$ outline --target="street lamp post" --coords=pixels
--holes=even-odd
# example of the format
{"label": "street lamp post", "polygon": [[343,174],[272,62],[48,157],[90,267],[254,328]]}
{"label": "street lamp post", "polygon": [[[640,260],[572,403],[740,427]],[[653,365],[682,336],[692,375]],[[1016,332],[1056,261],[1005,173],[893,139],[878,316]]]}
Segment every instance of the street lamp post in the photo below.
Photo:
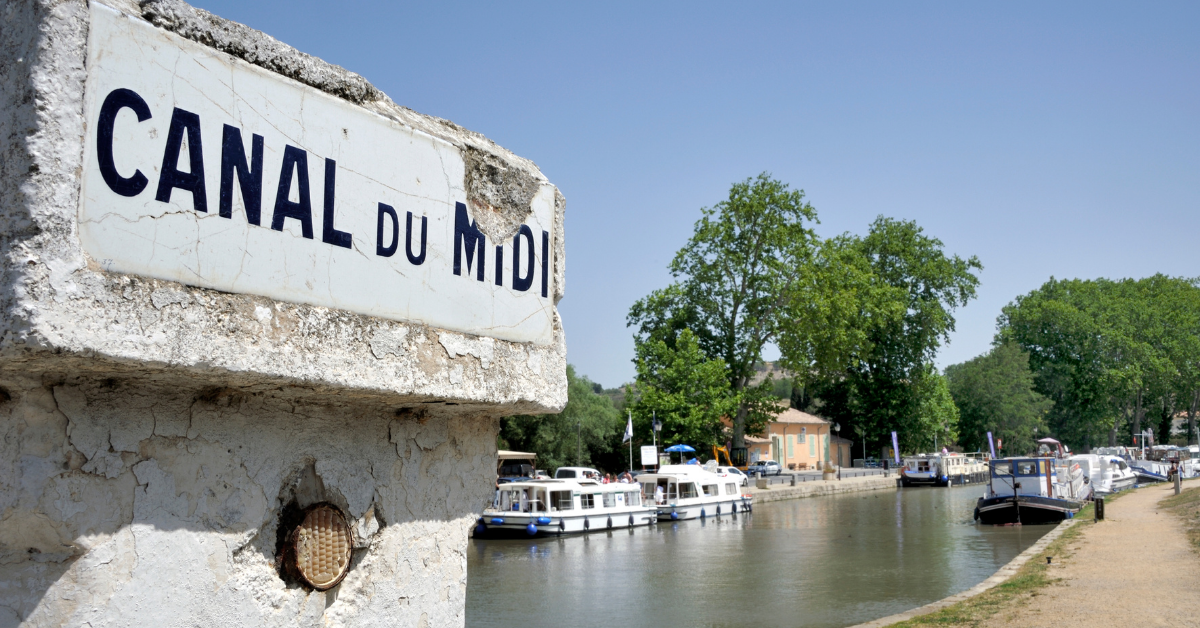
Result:
{"label": "street lamp post", "polygon": [[[837,448],[838,458],[838,480],[840,481],[841,477],[842,459],[842,454],[840,446],[840,442],[834,444]],[[839,422],[834,424],[834,429],[840,441],[840,426]]]}
{"label": "street lamp post", "polygon": [[581,421],[577,423],[577,466],[582,466],[581,461]]}

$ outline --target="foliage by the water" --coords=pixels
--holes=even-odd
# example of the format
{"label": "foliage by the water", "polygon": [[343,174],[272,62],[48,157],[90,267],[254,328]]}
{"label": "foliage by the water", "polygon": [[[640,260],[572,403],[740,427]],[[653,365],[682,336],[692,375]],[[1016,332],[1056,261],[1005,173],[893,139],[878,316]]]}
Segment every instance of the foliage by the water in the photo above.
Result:
{"label": "foliage by the water", "polygon": [[568,401],[562,412],[554,415],[528,416],[514,416],[501,419],[498,446],[503,449],[532,452],[538,455],[537,464],[539,468],[552,471],[560,466],[589,466],[611,454],[614,441],[619,443],[625,424],[620,413],[608,396],[596,392],[594,385],[587,377],[577,375],[573,366],[567,365]]}
{"label": "foliage by the water", "polygon": [[[931,366],[937,350],[955,328],[952,312],[974,298],[981,266],[977,259],[946,255],[941,241],[925,234],[916,223],[879,217],[864,236],[846,234],[821,241],[807,224],[816,222],[816,213],[799,192],[765,174],[734,185],[727,199],[704,211],[689,242],[677,253],[670,268],[676,282],[633,304],[627,323],[635,328],[639,363],[660,353],[657,342],[671,349],[684,329],[690,330],[705,357],[725,362],[729,384],[725,396],[738,406],[733,418],[732,441],[740,446],[743,434],[759,434],[775,409],[768,401],[773,384],[768,378],[757,392],[749,384],[767,343],[774,343],[781,352],[781,364],[798,379],[791,398],[841,424],[846,432],[861,434],[874,445],[885,443],[891,430],[898,430],[907,449],[931,446],[935,432],[953,437],[958,419],[944,382]],[[642,374],[656,369],[639,365],[638,389],[651,384]]]}
{"label": "foliage by the water", "polygon": [[1194,420],[1200,405],[1200,288],[1195,280],[1157,275],[1139,280],[1051,280],[1005,307],[999,319],[998,342],[1014,342],[1029,353],[1037,391],[1054,401],[1046,420],[1050,433],[1077,447],[1133,443],[1131,435],[1152,427],[1158,443],[1170,442],[1172,416],[1185,410],[1189,419],[1188,437],[1195,443]]}
{"label": "foliage by the water", "polygon": [[968,451],[987,450],[986,432],[990,432],[1003,443],[1003,451],[1021,453],[1033,451],[1038,434],[1046,435],[1044,419],[1052,403],[1036,391],[1033,373],[1029,369],[1029,355],[1014,343],[1004,343],[994,347],[989,353],[946,369],[949,390],[960,413],[960,444]]}

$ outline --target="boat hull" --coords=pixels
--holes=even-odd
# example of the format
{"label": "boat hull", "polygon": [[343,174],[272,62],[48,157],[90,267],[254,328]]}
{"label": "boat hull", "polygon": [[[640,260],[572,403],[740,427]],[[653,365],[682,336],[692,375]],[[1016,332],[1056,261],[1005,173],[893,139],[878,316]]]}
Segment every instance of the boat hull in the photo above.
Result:
{"label": "boat hull", "polygon": [[[525,513],[486,512],[477,522],[472,534],[475,538],[533,538],[615,530],[647,526],[654,523],[657,519],[655,511],[651,509],[643,509],[637,512],[629,512],[559,516],[530,515]],[[532,532],[529,527],[531,523],[534,527]]]}
{"label": "boat hull", "polygon": [[1027,495],[981,498],[977,503],[976,518],[985,525],[1000,525],[1018,523],[1031,525],[1057,523],[1079,511],[1084,503],[1079,501]]}
{"label": "boat hull", "polygon": [[659,521],[678,521],[701,518],[728,516],[751,512],[752,508],[752,502],[751,498],[738,497],[729,499],[700,503],[669,505],[659,505],[657,511],[657,517]]}

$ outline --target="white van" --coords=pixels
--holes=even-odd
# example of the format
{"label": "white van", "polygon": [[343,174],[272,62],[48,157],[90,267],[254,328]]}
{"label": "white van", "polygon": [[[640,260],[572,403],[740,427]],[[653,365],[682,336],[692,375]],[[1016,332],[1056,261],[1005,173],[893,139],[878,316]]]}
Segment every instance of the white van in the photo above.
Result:
{"label": "white van", "polygon": [[602,475],[596,469],[581,467],[561,467],[556,470],[554,479],[596,479],[598,482]]}

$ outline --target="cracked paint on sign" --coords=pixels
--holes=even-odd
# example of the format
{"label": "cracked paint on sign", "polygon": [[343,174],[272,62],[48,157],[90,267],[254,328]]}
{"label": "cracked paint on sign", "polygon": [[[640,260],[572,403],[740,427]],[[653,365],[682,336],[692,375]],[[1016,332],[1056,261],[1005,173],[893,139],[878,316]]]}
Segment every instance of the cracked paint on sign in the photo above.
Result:
{"label": "cracked paint on sign", "polygon": [[[327,307],[511,341],[549,345],[554,339],[553,270],[547,262],[554,237],[556,189],[543,179],[534,181],[524,223],[497,221],[494,207],[474,199],[468,203],[462,150],[448,142],[96,4],[89,34],[85,109],[85,159],[79,222],[83,247],[104,270],[176,281],[191,285]],[[455,222],[457,206],[467,207],[479,240],[465,241]],[[201,184],[170,184],[169,172],[198,177]],[[252,224],[246,200],[248,194],[260,203],[258,224]],[[114,186],[113,180],[144,179],[140,189]],[[243,175],[261,179],[257,190],[247,193]],[[108,141],[102,110],[111,104],[116,115],[107,121]],[[112,98],[122,90],[129,92],[125,107]],[[293,215],[306,205],[308,225]],[[137,112],[136,99],[143,101],[148,117]],[[237,131],[235,142],[225,142],[230,128]],[[104,151],[111,151],[111,163],[105,171]],[[226,167],[237,157],[243,170]],[[181,120],[199,121],[189,128]]]}

